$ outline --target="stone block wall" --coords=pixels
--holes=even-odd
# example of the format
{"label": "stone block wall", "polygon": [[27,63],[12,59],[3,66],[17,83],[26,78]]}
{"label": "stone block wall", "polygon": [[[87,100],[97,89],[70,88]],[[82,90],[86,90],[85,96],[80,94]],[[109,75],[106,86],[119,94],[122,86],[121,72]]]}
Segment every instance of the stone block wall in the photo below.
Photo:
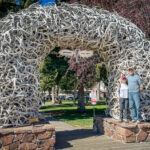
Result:
{"label": "stone block wall", "polygon": [[56,137],[55,133],[55,129],[52,125],[48,124],[41,124],[39,125],[28,126],[24,127],[14,128],[0,129],[0,150],[2,149],[3,150],[54,150],[54,146]]}
{"label": "stone block wall", "polygon": [[126,143],[133,143],[146,142],[150,142],[150,123],[143,123],[139,124],[135,123],[123,123],[125,122],[120,123],[116,120],[111,118],[105,118],[96,116],[94,119],[94,126],[93,126],[96,131],[112,138]]}

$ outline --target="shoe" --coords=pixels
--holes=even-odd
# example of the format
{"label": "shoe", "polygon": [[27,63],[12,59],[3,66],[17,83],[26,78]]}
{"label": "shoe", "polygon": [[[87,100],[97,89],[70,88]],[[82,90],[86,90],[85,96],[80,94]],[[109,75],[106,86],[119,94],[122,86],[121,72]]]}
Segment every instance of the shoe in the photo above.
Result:
{"label": "shoe", "polygon": [[131,120],[130,123],[135,123],[136,121],[135,120]]}
{"label": "shoe", "polygon": [[139,124],[142,122],[138,120],[136,123]]}
{"label": "shoe", "polygon": [[129,122],[128,119],[125,119],[125,123],[128,123]]}
{"label": "shoe", "polygon": [[123,119],[119,119],[119,122],[123,122]]}

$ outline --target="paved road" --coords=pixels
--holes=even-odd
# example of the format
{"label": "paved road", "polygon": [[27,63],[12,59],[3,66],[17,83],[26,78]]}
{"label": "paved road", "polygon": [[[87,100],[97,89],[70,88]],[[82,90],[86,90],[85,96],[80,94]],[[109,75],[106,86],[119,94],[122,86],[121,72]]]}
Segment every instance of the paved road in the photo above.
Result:
{"label": "paved road", "polygon": [[117,141],[114,140],[107,136],[94,133],[92,130],[86,129],[82,129],[75,127],[72,126],[60,121],[56,120],[51,120],[50,123],[54,125],[56,130],[56,144],[55,146],[56,150],[150,150],[150,143],[124,143]]}

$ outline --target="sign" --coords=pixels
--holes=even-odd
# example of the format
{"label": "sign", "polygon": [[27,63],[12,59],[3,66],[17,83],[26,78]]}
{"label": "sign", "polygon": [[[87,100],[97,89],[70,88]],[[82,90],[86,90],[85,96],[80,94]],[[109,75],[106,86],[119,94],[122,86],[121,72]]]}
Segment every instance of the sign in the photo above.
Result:
{"label": "sign", "polygon": [[90,94],[91,98],[91,103],[92,105],[96,105],[97,99],[96,91],[97,90],[93,89]]}
{"label": "sign", "polygon": [[79,51],[79,56],[82,57],[88,58],[93,56],[93,51],[89,51],[83,50],[84,51]]}
{"label": "sign", "polygon": [[98,102],[94,99],[92,99],[91,102],[92,105],[96,105],[96,102]]}
{"label": "sign", "polygon": [[66,49],[62,50],[61,51],[60,49],[59,54],[66,57],[70,57],[76,54],[74,53],[76,52]]}
{"label": "sign", "polygon": [[73,57],[71,56],[78,57],[79,56],[84,58],[88,58],[93,56],[93,51],[88,51],[84,50],[82,51],[80,50],[76,51],[78,50],[72,51],[74,50],[62,49],[64,50],[60,50],[59,53],[61,55],[67,57]]}
{"label": "sign", "polygon": [[38,122],[39,121],[38,118],[29,118],[29,122],[32,123]]}

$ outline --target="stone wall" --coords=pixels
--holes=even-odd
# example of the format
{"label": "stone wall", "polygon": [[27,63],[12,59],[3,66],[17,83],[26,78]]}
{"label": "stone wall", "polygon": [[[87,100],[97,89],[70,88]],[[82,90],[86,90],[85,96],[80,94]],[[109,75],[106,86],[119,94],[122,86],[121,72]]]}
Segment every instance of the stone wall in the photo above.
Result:
{"label": "stone wall", "polygon": [[133,123],[120,123],[116,120],[111,118],[105,118],[96,116],[94,119],[94,130],[96,130],[98,132],[110,137],[114,139],[119,140],[126,143],[133,143],[138,142],[136,143],[143,142],[150,142],[150,123],[143,123],[139,124]]}
{"label": "stone wall", "polygon": [[55,138],[55,129],[52,125],[48,124],[44,124],[40,125],[36,125],[23,127],[15,128],[0,129],[0,149],[5,150],[54,150]]}

